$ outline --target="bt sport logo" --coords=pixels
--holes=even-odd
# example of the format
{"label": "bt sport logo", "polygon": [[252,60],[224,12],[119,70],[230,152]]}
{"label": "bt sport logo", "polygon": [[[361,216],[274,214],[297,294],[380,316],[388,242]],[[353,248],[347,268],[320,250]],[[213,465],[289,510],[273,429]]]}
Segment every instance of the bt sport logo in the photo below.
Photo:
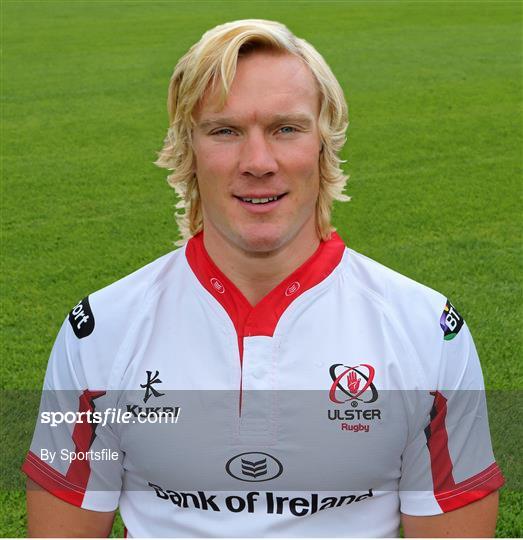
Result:
{"label": "bt sport logo", "polygon": [[458,334],[461,329],[463,325],[464,321],[462,317],[448,299],[440,318],[440,326],[444,333],[444,340],[449,341],[453,339]]}

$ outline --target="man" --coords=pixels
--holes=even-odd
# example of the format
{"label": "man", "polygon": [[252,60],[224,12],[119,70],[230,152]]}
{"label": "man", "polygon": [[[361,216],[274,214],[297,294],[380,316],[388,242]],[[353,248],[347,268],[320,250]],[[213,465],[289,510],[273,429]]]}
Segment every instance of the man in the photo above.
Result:
{"label": "man", "polygon": [[[23,470],[30,476],[28,494],[29,534],[39,536],[103,536],[109,534],[117,506],[130,536],[396,536],[401,518],[406,536],[492,536],[497,510],[497,489],[504,483],[491,451],[480,367],[470,334],[459,313],[446,298],[346,248],[329,223],[333,199],[346,200],[338,155],[345,140],[347,111],[341,88],[324,60],[311,46],[274,21],[245,20],[222,25],[206,33],[177,64],[169,89],[170,128],[158,164],[173,171],[168,179],[181,197],[179,226],[188,244],[76,304],[63,325],[50,358],[40,412],[77,410],[82,413],[120,409],[151,424],[39,423]],[[157,412],[175,412],[176,425],[153,426]],[[60,461],[49,453],[65,450],[92,454]],[[100,464],[94,452],[115,457]]]}

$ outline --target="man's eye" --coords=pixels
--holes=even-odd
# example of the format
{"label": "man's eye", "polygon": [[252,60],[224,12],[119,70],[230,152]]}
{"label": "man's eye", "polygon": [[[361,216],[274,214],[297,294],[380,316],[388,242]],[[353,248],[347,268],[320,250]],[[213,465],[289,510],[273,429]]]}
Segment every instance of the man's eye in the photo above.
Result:
{"label": "man's eye", "polygon": [[211,133],[213,135],[233,135],[234,133],[234,131],[232,129],[228,128],[221,128],[216,130]]}
{"label": "man's eye", "polygon": [[280,132],[284,134],[291,134],[296,132],[297,131],[295,127],[291,126],[284,126],[280,128]]}

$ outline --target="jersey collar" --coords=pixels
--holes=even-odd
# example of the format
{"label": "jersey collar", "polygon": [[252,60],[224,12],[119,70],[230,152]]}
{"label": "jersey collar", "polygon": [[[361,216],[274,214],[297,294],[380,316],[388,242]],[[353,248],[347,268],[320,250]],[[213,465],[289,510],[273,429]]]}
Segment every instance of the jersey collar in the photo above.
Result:
{"label": "jersey collar", "polygon": [[228,314],[235,327],[239,339],[249,336],[273,336],[277,324],[282,314],[293,301],[305,292],[321,282],[331,273],[341,260],[345,247],[344,243],[337,233],[332,233],[330,240],[322,241],[313,255],[272,290],[257,304],[253,307],[239,290],[222,272],[211,259],[204,246],[203,239],[203,231],[190,239],[186,247],[186,258],[193,272],[201,284],[222,306]]}

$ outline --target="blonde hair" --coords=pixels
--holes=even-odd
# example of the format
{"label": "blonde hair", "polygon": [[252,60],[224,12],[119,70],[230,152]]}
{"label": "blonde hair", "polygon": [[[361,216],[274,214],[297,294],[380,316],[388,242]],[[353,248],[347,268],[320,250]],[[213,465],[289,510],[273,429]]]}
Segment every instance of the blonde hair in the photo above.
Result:
{"label": "blonde hair", "polygon": [[320,177],[319,195],[316,205],[316,227],[319,238],[327,240],[334,229],[331,224],[331,213],[333,201],[349,201],[349,197],[343,193],[348,177],[341,171],[339,154],[346,140],[346,131],[348,124],[348,109],[341,86],[322,56],[306,41],[295,36],[281,23],[265,20],[250,19],[230,22],[216,27],[206,32],[179,61],[170,80],[168,95],[169,126],[164,145],[155,164],[172,172],[167,179],[180,198],[175,208],[182,210],[176,217],[182,239],[186,240],[203,229],[201,202],[197,179],[194,170],[194,154],[191,137],[194,124],[193,112],[210,85],[219,90],[221,106],[225,103],[235,75],[238,57],[262,49],[296,55],[308,65],[318,84],[321,101],[319,117],[319,129],[322,146],[319,165]]}

